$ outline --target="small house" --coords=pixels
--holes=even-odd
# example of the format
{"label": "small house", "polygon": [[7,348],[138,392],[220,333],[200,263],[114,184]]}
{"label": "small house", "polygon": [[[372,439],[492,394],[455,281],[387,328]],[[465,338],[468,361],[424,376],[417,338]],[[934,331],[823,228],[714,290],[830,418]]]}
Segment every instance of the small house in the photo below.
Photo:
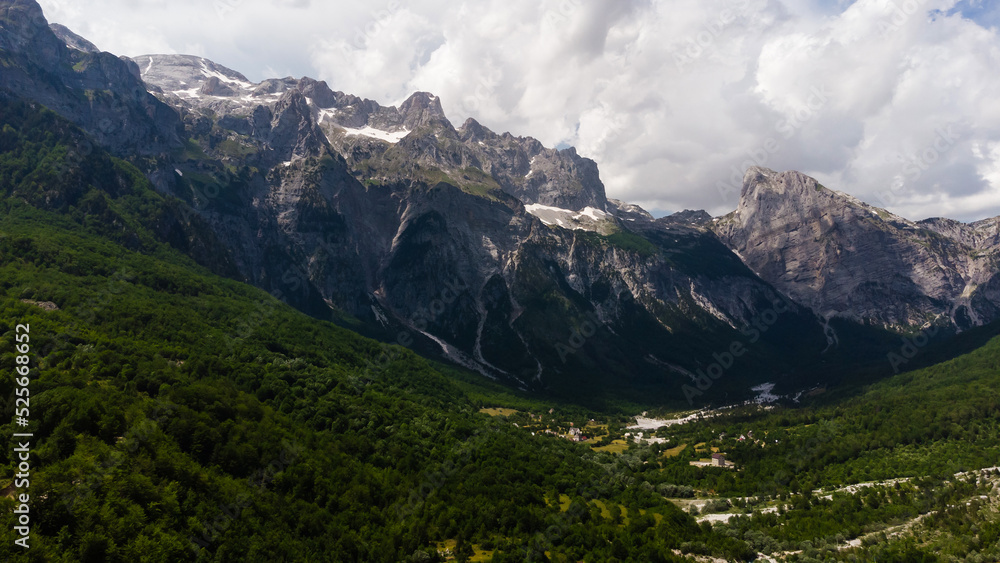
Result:
{"label": "small house", "polygon": [[724,455],[719,453],[714,453],[716,454],[712,454],[712,466],[725,467],[726,465],[726,460]]}

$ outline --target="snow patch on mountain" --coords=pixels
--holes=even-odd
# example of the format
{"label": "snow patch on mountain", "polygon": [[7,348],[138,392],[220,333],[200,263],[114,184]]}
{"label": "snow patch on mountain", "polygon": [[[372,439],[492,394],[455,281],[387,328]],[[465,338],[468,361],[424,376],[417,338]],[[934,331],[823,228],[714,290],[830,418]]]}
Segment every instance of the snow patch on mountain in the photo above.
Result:
{"label": "snow patch on mountain", "polygon": [[598,231],[600,227],[610,221],[612,216],[606,212],[589,206],[580,211],[576,211],[540,204],[530,204],[525,206],[526,211],[539,219],[546,225],[555,226],[571,229],[579,229],[593,231]]}
{"label": "snow patch on mountain", "polygon": [[[529,171],[525,176],[526,179],[531,177],[533,175],[534,171],[534,166],[537,159],[537,155],[532,157],[530,162],[529,165]],[[482,142],[479,143],[482,144]]]}
{"label": "snow patch on mountain", "polygon": [[[230,84],[238,85],[242,88],[251,88],[255,86],[251,82],[237,79],[228,76],[220,72],[209,69],[205,60],[200,61],[202,69],[202,74],[207,78],[216,77],[221,81]],[[152,58],[150,61],[150,67],[152,64]]]}
{"label": "snow patch on mountain", "polygon": [[777,401],[780,397],[772,392],[776,385],[773,383],[764,383],[751,388],[751,391],[757,392],[758,394],[752,401],[760,404],[769,403]]}
{"label": "snow patch on mountain", "polygon": [[196,87],[191,89],[177,90],[173,91],[173,94],[179,97],[184,98],[195,98],[199,97],[199,92],[200,88]]}
{"label": "snow patch on mountain", "polygon": [[319,109],[317,115],[316,123],[321,124],[327,122],[336,123],[336,115],[342,110],[336,109]]}
{"label": "snow patch on mountain", "polygon": [[582,216],[587,216],[595,221],[599,221],[604,220],[610,218],[610,216],[607,212],[588,206],[587,205],[581,213],[573,218],[578,219]]}
{"label": "snow patch on mountain", "polygon": [[348,136],[352,136],[359,135],[373,138],[395,144],[411,132],[406,129],[393,132],[377,129],[370,126],[366,126],[362,128],[344,128]]}

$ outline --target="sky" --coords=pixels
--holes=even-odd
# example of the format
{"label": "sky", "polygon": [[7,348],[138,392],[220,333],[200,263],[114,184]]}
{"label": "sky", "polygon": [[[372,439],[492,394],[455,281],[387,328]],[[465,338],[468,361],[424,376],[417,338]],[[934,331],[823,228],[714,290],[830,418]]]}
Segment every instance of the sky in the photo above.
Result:
{"label": "sky", "polygon": [[547,146],[571,146],[598,163],[609,196],[641,205],[659,215],[683,209],[705,209],[717,216],[736,209],[743,172],[750,165],[805,172],[825,185],[913,220],[941,216],[970,221],[1000,214],[1000,3],[975,0],[377,0],[370,3],[303,0],[39,0],[49,21],[62,23],[103,49],[120,55],[179,53],[201,55],[258,81],[269,77],[304,76],[325,80],[332,88],[395,106],[416,90],[440,95],[446,114],[456,126],[471,116],[493,130],[538,138]]}

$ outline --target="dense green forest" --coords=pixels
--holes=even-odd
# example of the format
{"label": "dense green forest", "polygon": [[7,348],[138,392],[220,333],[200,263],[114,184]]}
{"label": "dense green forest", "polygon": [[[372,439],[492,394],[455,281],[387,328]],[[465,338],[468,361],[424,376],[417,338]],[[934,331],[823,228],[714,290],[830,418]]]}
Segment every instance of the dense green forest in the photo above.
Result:
{"label": "dense green forest", "polygon": [[[14,470],[14,415],[15,325],[31,326],[31,550],[13,552],[16,561],[254,561],[259,560],[438,561],[438,542],[452,542],[457,560],[490,553],[494,561],[555,558],[669,562],[683,541],[700,541],[722,556],[747,558],[753,555],[743,541],[715,534],[648,487],[635,487],[632,467],[615,456],[546,435],[532,436],[478,412],[482,399],[502,392],[467,375],[429,362],[404,349],[381,344],[297,312],[274,297],[239,282],[212,275],[181,252],[202,234],[194,221],[183,223],[178,203],[159,197],[131,165],[96,150],[80,152],[81,133],[48,111],[25,104],[3,105],[0,133],[0,361],[0,393],[5,399],[0,429],[4,466],[0,487],[10,491]],[[14,544],[14,498],[0,498],[0,537],[6,551]],[[619,508],[605,518],[597,504]]]}
{"label": "dense green forest", "polygon": [[[0,540],[13,561],[563,561],[676,561],[704,555],[745,562],[767,553],[791,561],[989,561],[998,559],[997,472],[978,470],[1000,464],[1000,341],[992,340],[974,352],[831,399],[821,396],[765,409],[754,405],[707,412],[698,420],[652,432],[665,443],[625,441],[630,411],[595,412],[567,403],[524,396],[468,372],[426,360],[403,348],[374,341],[287,307],[281,298],[210,272],[212,235],[182,203],[159,195],[132,165],[91,147],[83,133],[45,109],[28,104],[0,104],[0,374],[0,449]],[[30,325],[31,550],[14,546],[16,449],[16,411],[17,325]],[[585,427],[595,438],[580,444],[541,431],[564,432]],[[693,466],[713,451],[725,452],[732,468]],[[732,515],[726,520],[705,520],[705,513]],[[507,407],[490,416],[482,407]]]}
{"label": "dense green forest", "polygon": [[[713,531],[744,540],[760,553],[785,553],[790,561],[993,561],[1000,558],[997,536],[1000,526],[1000,418],[1000,339],[995,338],[978,350],[946,362],[875,383],[852,398],[823,406],[765,409],[750,407],[719,411],[691,424],[661,429],[655,433],[670,442],[648,446],[648,459],[659,459],[658,480],[690,486],[712,498],[728,499],[721,511],[741,515],[714,526]],[[694,467],[689,464],[713,449],[724,452],[739,470]],[[686,446],[676,453],[677,444],[701,445],[702,451]]]}

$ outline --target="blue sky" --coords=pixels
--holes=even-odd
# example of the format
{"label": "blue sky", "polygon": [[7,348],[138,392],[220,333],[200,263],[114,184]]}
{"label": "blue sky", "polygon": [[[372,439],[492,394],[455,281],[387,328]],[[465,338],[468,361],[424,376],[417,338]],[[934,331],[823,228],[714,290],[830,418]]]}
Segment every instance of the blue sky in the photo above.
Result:
{"label": "blue sky", "polygon": [[959,12],[965,17],[974,21],[987,28],[1000,26],[1000,5],[982,0],[961,0],[949,13]]}

